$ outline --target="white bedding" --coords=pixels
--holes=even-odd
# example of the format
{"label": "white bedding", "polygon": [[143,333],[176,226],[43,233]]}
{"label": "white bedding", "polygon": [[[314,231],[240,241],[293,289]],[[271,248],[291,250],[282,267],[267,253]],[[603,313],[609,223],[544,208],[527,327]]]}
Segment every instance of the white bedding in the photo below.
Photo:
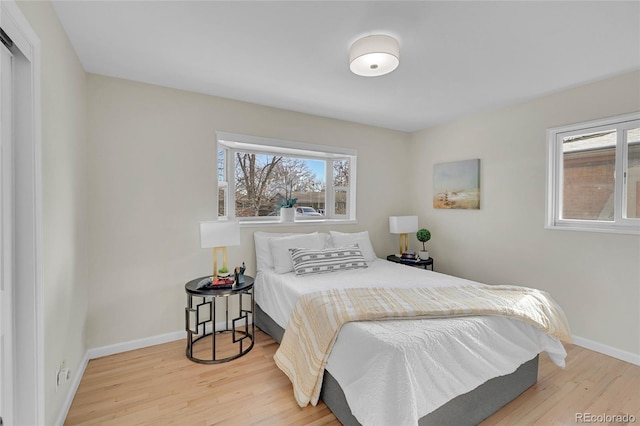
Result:
{"label": "white bedding", "polygon": [[[470,391],[491,378],[512,373],[519,366],[544,350],[558,366],[564,366],[565,350],[561,343],[524,322],[500,317],[476,316],[463,318],[417,319],[352,322],[343,326],[330,355],[326,368],[340,384],[354,416],[364,425],[417,425],[419,419],[455,397]],[[368,269],[297,277],[294,273],[278,274],[273,271],[258,271],[254,290],[256,303],[284,329],[300,294],[334,288],[363,287],[401,287],[469,285],[477,283],[459,278],[385,261],[380,259],[370,263]]]}

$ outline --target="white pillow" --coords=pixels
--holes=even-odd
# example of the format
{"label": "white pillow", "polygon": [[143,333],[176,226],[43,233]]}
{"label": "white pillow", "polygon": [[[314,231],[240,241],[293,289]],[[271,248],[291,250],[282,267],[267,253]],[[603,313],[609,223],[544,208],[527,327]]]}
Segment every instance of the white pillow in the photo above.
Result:
{"label": "white pillow", "polygon": [[278,238],[269,238],[268,242],[273,261],[275,272],[280,274],[293,271],[293,265],[289,249],[293,248],[322,249],[326,246],[324,237],[315,232],[310,234],[296,235]]}
{"label": "white pillow", "polygon": [[[254,231],[254,239],[257,271],[273,270],[274,268],[273,258],[271,252],[268,242],[269,238],[290,236],[297,235],[308,235],[305,233],[272,233],[260,231]],[[322,237],[324,242],[324,246],[327,247],[331,236],[327,233],[319,233]]]}
{"label": "white pillow", "polygon": [[273,259],[268,242],[269,238],[278,237],[282,237],[294,235],[305,235],[301,233],[271,233],[259,231],[254,231],[254,238],[256,258],[256,263],[257,271],[273,270],[274,268]]}
{"label": "white pillow", "polygon": [[343,247],[357,244],[362,252],[364,259],[368,262],[374,261],[377,257],[371,243],[368,231],[353,233],[345,233],[333,231],[330,231],[331,239],[333,247]]}

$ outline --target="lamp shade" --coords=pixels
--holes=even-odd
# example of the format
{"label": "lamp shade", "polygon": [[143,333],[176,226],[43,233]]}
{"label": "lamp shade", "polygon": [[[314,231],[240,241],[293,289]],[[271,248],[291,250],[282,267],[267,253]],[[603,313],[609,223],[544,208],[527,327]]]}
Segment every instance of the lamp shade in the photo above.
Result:
{"label": "lamp shade", "polygon": [[200,222],[200,234],[201,248],[221,247],[230,246],[236,246],[240,245],[240,229],[238,221],[228,221],[212,221]]}
{"label": "lamp shade", "polygon": [[371,35],[357,40],[352,45],[350,49],[350,70],[354,73],[361,76],[372,77],[388,74],[397,68],[399,64],[399,42],[393,37],[386,35]]}
{"label": "lamp shade", "polygon": [[390,233],[395,234],[401,234],[415,232],[418,230],[418,216],[389,216],[389,223]]}

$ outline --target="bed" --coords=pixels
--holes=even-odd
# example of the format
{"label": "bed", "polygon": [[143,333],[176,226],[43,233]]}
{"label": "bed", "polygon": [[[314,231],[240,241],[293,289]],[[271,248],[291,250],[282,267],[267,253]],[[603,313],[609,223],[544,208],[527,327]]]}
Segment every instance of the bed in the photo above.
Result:
{"label": "bed", "polygon": [[[565,349],[558,340],[521,321],[495,316],[472,316],[462,318],[400,319],[348,322],[341,329],[331,351],[324,372],[320,397],[344,425],[385,425],[476,424],[496,411],[536,382],[538,353],[546,351],[554,363],[564,367]],[[451,287],[477,284],[470,281],[434,272],[388,262],[375,256],[367,233],[344,233],[276,234],[256,232],[254,238],[256,245],[257,274],[254,288],[256,303],[255,324],[280,343],[291,315],[301,296],[329,289],[376,287],[411,288],[420,287]],[[298,275],[292,269],[290,249],[302,247],[313,250],[354,245],[361,250],[365,265],[353,269]]]}

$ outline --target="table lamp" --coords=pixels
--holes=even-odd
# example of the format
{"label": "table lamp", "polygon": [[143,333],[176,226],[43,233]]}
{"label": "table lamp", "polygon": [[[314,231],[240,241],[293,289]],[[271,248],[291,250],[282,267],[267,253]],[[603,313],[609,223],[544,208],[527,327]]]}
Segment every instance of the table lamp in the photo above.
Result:
{"label": "table lamp", "polygon": [[400,255],[408,250],[408,233],[416,232],[418,229],[418,216],[389,216],[389,223],[390,233],[395,234],[400,234]]}
{"label": "table lamp", "polygon": [[216,282],[218,275],[218,256],[221,251],[223,258],[223,267],[227,268],[227,246],[236,246],[240,245],[240,231],[239,222],[234,220],[221,220],[215,221],[200,222],[200,234],[201,248],[213,248],[213,271],[212,282]]}

